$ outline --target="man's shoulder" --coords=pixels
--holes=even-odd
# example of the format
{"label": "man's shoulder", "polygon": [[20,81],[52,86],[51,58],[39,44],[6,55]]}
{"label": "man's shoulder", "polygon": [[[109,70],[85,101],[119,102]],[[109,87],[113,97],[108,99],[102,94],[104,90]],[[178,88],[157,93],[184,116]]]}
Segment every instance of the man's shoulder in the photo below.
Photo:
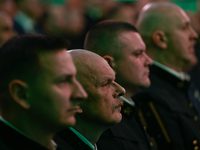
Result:
{"label": "man's shoulder", "polygon": [[64,130],[57,133],[54,137],[55,138],[53,138],[56,143],[61,150],[66,150],[64,149],[71,150],[91,150],[91,148],[87,145],[73,132],[68,128]]}
{"label": "man's shoulder", "polygon": [[9,146],[8,142],[7,144],[0,139],[0,150],[13,150],[7,146]]}
{"label": "man's shoulder", "polygon": [[12,128],[4,123],[5,122],[0,121],[0,150],[32,150],[36,150],[34,149],[41,150],[46,150],[48,149],[44,147],[38,143],[34,141],[29,138],[28,138]]}

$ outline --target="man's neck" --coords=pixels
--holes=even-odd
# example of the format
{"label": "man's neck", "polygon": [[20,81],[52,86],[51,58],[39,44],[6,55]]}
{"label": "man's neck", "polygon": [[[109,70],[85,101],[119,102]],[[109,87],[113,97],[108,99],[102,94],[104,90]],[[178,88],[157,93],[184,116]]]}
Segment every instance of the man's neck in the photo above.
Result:
{"label": "man's neck", "polygon": [[107,127],[103,127],[94,123],[88,123],[77,121],[76,125],[73,128],[76,130],[83,136],[84,136],[94,147],[102,133],[108,128],[110,127],[105,128]]}

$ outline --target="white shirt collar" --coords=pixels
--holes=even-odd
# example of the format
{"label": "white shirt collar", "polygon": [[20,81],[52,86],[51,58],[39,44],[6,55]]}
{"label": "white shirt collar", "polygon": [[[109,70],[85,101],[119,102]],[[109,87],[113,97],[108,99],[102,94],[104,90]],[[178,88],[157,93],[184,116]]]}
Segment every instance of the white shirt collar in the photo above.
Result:
{"label": "white shirt collar", "polygon": [[189,81],[190,81],[190,75],[184,72],[178,72],[160,63],[154,60],[153,63],[155,65],[161,68],[171,74],[175,76],[181,80],[184,81],[184,80]]}
{"label": "white shirt collar", "polygon": [[95,143],[95,146],[90,143],[87,139],[76,130],[72,127],[69,127],[70,130],[75,134],[87,145],[93,149],[91,150],[97,150],[97,146]]}
{"label": "white shirt collar", "polygon": [[127,99],[125,97],[121,96],[120,95],[120,99],[121,99],[130,105],[134,107],[135,105],[135,103],[131,98]]}

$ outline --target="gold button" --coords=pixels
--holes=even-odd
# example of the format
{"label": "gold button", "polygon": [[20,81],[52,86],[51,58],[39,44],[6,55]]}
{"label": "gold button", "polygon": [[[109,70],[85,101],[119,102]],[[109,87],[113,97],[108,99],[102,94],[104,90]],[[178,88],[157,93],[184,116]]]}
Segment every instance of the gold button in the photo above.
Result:
{"label": "gold button", "polygon": [[199,150],[199,148],[200,147],[196,146],[195,145],[194,150]]}
{"label": "gold button", "polygon": [[154,143],[153,145],[153,142],[150,142],[150,146],[153,147]]}
{"label": "gold button", "polygon": [[194,97],[197,98],[199,97],[199,92],[200,91],[196,90],[194,92]]}
{"label": "gold button", "polygon": [[197,121],[198,120],[198,116],[194,116],[194,120]]}
{"label": "gold button", "polygon": [[189,107],[193,107],[193,103],[190,102],[189,105]]}
{"label": "gold button", "polygon": [[197,145],[198,141],[197,140],[193,140],[193,144],[196,145]]}

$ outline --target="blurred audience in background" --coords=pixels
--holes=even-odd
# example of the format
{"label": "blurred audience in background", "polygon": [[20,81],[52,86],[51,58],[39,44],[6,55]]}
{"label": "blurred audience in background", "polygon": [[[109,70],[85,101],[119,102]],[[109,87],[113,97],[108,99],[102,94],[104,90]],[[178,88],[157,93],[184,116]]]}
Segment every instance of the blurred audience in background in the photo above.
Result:
{"label": "blurred audience in background", "polygon": [[[85,36],[87,32],[92,26],[100,21],[107,19],[112,19],[129,22],[134,25],[137,19],[138,14],[143,6],[149,2],[160,1],[169,1],[182,3],[180,0],[135,0],[131,1],[119,0],[59,0],[0,0],[0,9],[6,12],[13,18],[14,22],[14,27],[15,31],[19,34],[30,33],[36,33],[52,35],[61,36],[68,38],[72,44],[67,48],[70,49],[83,48],[83,43]],[[186,5],[184,6],[190,7],[186,11],[190,13],[192,18],[194,18],[194,26],[198,31],[199,25],[199,20],[200,16],[199,7],[199,0],[186,0],[181,1]],[[190,10],[193,9],[190,4],[193,4],[196,3],[196,10]]]}
{"label": "blurred audience in background", "polygon": [[44,14],[46,9],[45,6],[46,3],[40,0],[14,0],[16,7],[17,5],[18,11],[16,11],[15,15],[13,19],[14,19],[14,28],[18,34],[24,34],[28,33],[32,34],[41,33],[40,30],[40,25],[39,27],[40,20]]}
{"label": "blurred audience in background", "polygon": [[[200,90],[200,81],[199,77],[200,73],[200,9],[200,0],[134,0],[130,1],[122,0],[0,0],[0,46],[12,37],[18,34],[23,34],[28,33],[35,34],[35,33],[59,36],[69,39],[71,44],[66,48],[71,49],[83,49],[83,45],[86,33],[90,30],[92,26],[101,21],[107,19],[113,19],[127,22],[131,24],[135,25],[139,13],[143,6],[150,2],[162,1],[175,3],[185,10],[191,20],[191,24],[199,36],[195,47],[196,55],[199,60],[197,64],[189,73],[192,81],[196,83],[196,85]],[[200,93],[196,93],[199,95]]]}

